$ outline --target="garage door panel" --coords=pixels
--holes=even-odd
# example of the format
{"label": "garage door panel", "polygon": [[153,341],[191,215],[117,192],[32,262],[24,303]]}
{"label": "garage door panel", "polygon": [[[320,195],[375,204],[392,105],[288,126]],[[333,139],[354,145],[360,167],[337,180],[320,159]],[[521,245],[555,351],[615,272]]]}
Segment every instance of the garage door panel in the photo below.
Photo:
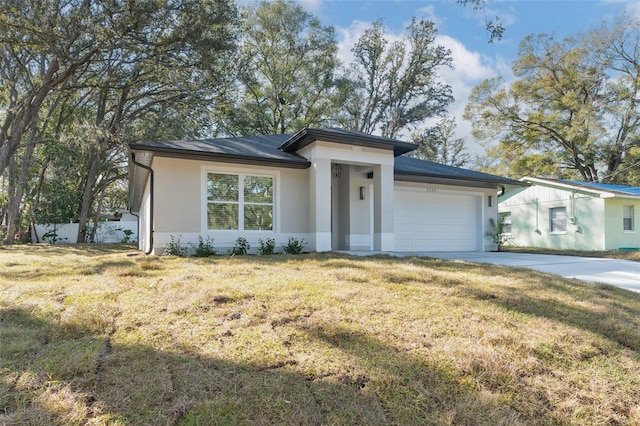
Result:
{"label": "garage door panel", "polygon": [[478,251],[478,232],[477,228],[478,208],[478,196],[469,195],[445,194],[398,190],[395,194],[394,222],[395,242],[395,249],[399,251]]}

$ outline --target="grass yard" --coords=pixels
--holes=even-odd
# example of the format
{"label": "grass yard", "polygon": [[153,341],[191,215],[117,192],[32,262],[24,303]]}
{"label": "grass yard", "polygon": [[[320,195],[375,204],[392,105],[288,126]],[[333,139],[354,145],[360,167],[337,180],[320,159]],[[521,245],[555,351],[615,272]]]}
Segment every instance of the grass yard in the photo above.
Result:
{"label": "grass yard", "polygon": [[591,251],[560,249],[548,249],[532,247],[525,247],[503,246],[501,250],[506,252],[519,253],[545,254],[554,255],[588,257],[607,258],[636,261],[640,261],[640,251],[636,250],[595,250]]}
{"label": "grass yard", "polygon": [[591,285],[525,270],[419,258],[357,258],[334,254],[196,258],[148,257],[128,247],[91,245],[87,246],[28,246],[0,247],[0,425],[89,425],[114,424],[147,425],[372,425],[557,425],[640,424],[640,295],[604,285]]}

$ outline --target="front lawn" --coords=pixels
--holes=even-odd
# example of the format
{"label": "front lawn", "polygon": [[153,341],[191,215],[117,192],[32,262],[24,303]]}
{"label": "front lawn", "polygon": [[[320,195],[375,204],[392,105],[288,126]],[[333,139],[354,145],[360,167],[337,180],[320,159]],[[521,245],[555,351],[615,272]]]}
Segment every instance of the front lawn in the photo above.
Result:
{"label": "front lawn", "polygon": [[464,424],[473,425],[640,424],[640,295],[604,285],[585,284],[527,270],[421,258],[357,257],[331,254],[217,257],[205,258],[148,257],[127,247],[87,246],[0,246],[0,425],[91,424],[206,425],[225,424],[269,425]]}

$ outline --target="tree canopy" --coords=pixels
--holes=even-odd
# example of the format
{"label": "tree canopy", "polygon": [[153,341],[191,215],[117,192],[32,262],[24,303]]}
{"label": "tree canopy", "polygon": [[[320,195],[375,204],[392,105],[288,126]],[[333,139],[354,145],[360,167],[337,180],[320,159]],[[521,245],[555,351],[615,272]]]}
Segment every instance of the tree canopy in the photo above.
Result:
{"label": "tree canopy", "polygon": [[381,20],[374,22],[358,40],[353,49],[354,59],[344,76],[339,81],[341,111],[336,120],[339,125],[347,129],[367,133],[379,132],[384,136],[394,138],[402,131],[422,123],[427,119],[444,115],[453,98],[450,86],[441,82],[438,73],[441,67],[452,67],[451,52],[435,43],[437,32],[435,25],[432,21],[413,19],[407,28],[407,34],[400,40],[390,43],[386,36],[387,30]]}
{"label": "tree canopy", "polygon": [[338,66],[336,41],[333,28],[321,25],[320,21],[293,1],[277,0],[273,2],[262,2],[256,7],[246,7],[243,12],[239,48],[232,73],[233,79],[213,117],[220,133],[231,135],[271,134],[293,132],[307,126],[321,126],[333,114],[331,93],[334,87],[334,74]]}
{"label": "tree canopy", "polygon": [[130,2],[125,0],[99,1],[72,0],[60,3],[54,0],[35,0],[30,2],[1,0],[0,21],[0,174],[7,203],[1,207],[6,241],[11,242],[29,222],[37,220],[80,220],[79,241],[84,241],[87,230],[85,226],[89,216],[99,213],[100,203],[118,181],[126,178],[126,144],[130,139],[144,140],[149,136],[180,137],[202,127],[188,124],[204,115],[201,107],[217,93],[223,64],[234,43],[235,7],[228,1],[172,0]]}
{"label": "tree canopy", "polygon": [[475,137],[492,145],[486,155],[504,159],[511,167],[505,173],[517,178],[527,174],[605,182],[634,183],[637,174],[640,122],[640,48],[640,27],[637,20],[623,16],[612,27],[605,26],[585,34],[558,42],[551,36],[543,34],[526,38],[521,44],[518,59],[512,68],[517,80],[509,84],[500,78],[486,80],[473,90],[465,117],[473,122]]}
{"label": "tree canopy", "polygon": [[306,126],[334,126],[392,137],[415,132],[422,157],[452,164],[461,159],[462,141],[453,139],[454,122],[443,121],[434,129],[425,129],[426,120],[443,119],[452,100],[451,88],[440,79],[439,70],[451,66],[451,52],[436,43],[437,30],[432,21],[413,19],[401,39],[393,42],[381,20],[373,23],[355,44],[353,63],[339,64],[334,30],[291,0],[266,1],[244,7],[239,15],[232,0],[70,0],[63,2],[52,0],[0,0],[0,238],[8,243],[27,238],[30,225],[36,222],[79,222],[78,242],[93,241],[96,225],[105,209],[126,208],[127,143],[220,135],[227,136],[295,132]]}

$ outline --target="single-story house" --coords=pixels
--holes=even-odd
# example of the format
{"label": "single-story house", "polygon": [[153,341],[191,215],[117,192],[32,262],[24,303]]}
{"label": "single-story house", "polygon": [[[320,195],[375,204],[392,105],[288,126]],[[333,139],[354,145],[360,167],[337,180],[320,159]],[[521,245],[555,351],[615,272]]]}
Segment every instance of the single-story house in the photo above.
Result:
{"label": "single-story house", "polygon": [[530,186],[510,189],[499,197],[499,215],[504,224],[503,232],[508,245],[564,249],[591,250],[608,250],[640,247],[640,235],[637,231],[638,223],[636,212],[640,212],[640,188],[608,184],[525,177],[520,180]]}
{"label": "single-story house", "polygon": [[292,237],[306,242],[305,251],[358,250],[393,251],[482,251],[495,249],[491,238],[485,236],[490,230],[490,219],[497,219],[497,194],[508,187],[523,185],[515,180],[429,162],[405,156],[417,146],[403,141],[337,129],[306,128],[295,134],[287,134],[130,144],[130,187],[129,200],[131,211],[139,216],[139,248],[149,253],[160,253],[172,237],[180,239],[182,245],[197,244],[198,238],[212,237],[217,250],[233,247],[238,237],[246,238],[254,249],[260,239],[273,238],[280,247]]}

